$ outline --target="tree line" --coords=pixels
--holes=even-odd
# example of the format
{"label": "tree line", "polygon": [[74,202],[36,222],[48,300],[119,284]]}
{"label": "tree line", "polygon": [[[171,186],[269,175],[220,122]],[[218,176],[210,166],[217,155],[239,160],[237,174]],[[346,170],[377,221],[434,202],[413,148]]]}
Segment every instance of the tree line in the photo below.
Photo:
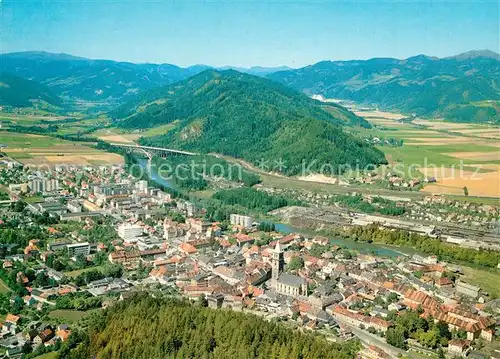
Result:
{"label": "tree line", "polygon": [[397,230],[380,228],[378,224],[363,226],[356,226],[345,229],[333,229],[328,231],[328,234],[340,236],[355,241],[373,242],[390,245],[411,247],[420,252],[432,255],[437,255],[440,260],[448,260],[462,262],[472,264],[476,266],[493,268],[497,267],[500,262],[500,252],[491,250],[466,248],[443,242],[440,239],[414,233],[404,230]]}

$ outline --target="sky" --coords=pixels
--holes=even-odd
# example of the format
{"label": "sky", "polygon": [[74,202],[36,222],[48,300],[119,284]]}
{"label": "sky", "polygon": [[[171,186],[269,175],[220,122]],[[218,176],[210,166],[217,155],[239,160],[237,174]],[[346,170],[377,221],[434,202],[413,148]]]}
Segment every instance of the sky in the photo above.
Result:
{"label": "sky", "polygon": [[61,52],[84,57],[134,62],[169,63],[184,66],[203,64],[214,66],[285,66],[298,67],[324,60],[343,60],[382,57],[405,58],[419,54],[444,57],[475,49],[489,49],[499,52],[499,4],[495,1],[393,1],[292,1],[272,0],[220,1],[84,0],[0,0],[1,17],[0,32],[0,52],[35,51]]}

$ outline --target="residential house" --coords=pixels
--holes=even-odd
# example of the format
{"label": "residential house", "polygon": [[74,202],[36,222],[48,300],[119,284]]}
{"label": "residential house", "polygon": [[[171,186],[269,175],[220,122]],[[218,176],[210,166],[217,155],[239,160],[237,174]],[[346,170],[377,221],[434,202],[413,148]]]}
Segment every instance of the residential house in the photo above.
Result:
{"label": "residential house", "polygon": [[361,359],[387,359],[391,357],[382,349],[373,345],[370,345],[370,346],[366,348],[359,352],[359,355]]}
{"label": "residential house", "polygon": [[55,335],[54,331],[49,327],[39,333],[33,340],[33,344],[36,346],[38,346],[44,344],[52,339]]}
{"label": "residential house", "polygon": [[471,349],[470,345],[470,341],[466,340],[456,339],[454,339],[448,342],[448,352],[449,356],[454,357],[458,356],[461,357],[466,357],[469,352]]}

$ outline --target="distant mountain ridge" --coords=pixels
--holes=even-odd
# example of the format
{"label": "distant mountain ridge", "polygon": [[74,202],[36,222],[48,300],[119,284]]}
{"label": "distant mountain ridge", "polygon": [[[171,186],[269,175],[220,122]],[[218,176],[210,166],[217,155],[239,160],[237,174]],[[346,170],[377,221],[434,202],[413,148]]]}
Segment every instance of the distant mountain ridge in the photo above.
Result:
{"label": "distant mountain ridge", "polygon": [[343,164],[353,165],[357,163],[361,165],[385,163],[384,155],[377,149],[343,131],[342,126],[370,126],[367,122],[338,105],[323,104],[291,89],[263,78],[230,70],[223,71],[207,70],[182,82],[146,92],[109,114],[115,119],[117,126],[128,129],[149,128],[173,123],[175,127],[166,134],[140,139],[143,144],[183,149],[203,153],[218,153],[247,160],[256,164],[266,162],[270,171],[278,161],[282,161],[284,168],[275,169],[289,175],[299,174],[302,164],[311,165],[310,169],[317,172],[326,164],[337,170]]}
{"label": "distant mountain ridge", "polygon": [[268,78],[296,89],[309,95],[318,94],[328,98],[343,99],[425,117],[443,117],[448,120],[463,122],[483,122],[500,123],[500,62],[498,53],[487,50],[469,52],[442,59],[421,55],[402,60],[387,58],[377,58],[366,60],[336,61],[324,61],[295,70],[277,72],[267,75]]}
{"label": "distant mountain ridge", "polygon": [[[124,103],[130,100],[140,92],[178,82],[212,67],[205,65],[196,65],[188,67],[181,67],[170,64],[133,63],[98,59],[90,59],[62,53],[52,53],[41,51],[21,52],[0,54],[0,71],[4,71],[26,79],[36,81],[48,87],[56,94],[70,101],[85,101],[103,103],[109,109],[116,105]],[[275,71],[289,69],[285,67],[273,68],[259,67],[252,67],[248,69],[239,68],[240,71],[258,75],[265,75]]]}
{"label": "distant mountain ridge", "polygon": [[285,66],[272,67],[254,66],[247,68],[242,67],[226,66],[222,66],[224,67],[213,68],[215,69],[222,70],[226,70],[230,69],[249,74],[259,76],[264,76],[275,72],[292,70],[292,68]]}
{"label": "distant mountain ridge", "polygon": [[[344,99],[424,117],[442,117],[451,121],[500,123],[500,55],[490,50],[476,50],[445,58],[418,55],[402,60],[390,58],[377,58],[366,60],[334,61],[323,61],[296,70],[283,67],[258,67],[244,68],[228,66],[224,67],[270,79],[310,95],[318,94],[328,98]],[[7,72],[22,78],[39,82],[68,103],[80,106],[97,106],[90,111],[108,110],[134,99],[137,95],[149,90],[181,81],[213,67],[205,65],[196,65],[185,68],[169,64],[138,64],[106,60],[96,60],[64,54],[56,54],[40,51],[0,54],[0,72]]]}
{"label": "distant mountain ridge", "polygon": [[0,56],[0,71],[5,71],[26,79],[37,81],[51,89],[54,93],[69,100],[86,101],[92,101],[106,103],[111,107],[124,102],[143,91],[182,80],[199,72],[197,69],[181,68],[177,66],[168,64],[136,64],[106,60],[94,60],[76,57],[65,54],[54,54],[39,52],[4,54]]}
{"label": "distant mountain ridge", "polygon": [[490,58],[498,60],[500,60],[500,54],[491,50],[485,49],[483,50],[473,50],[462,53],[457,55],[446,57],[443,59],[449,59],[466,60],[478,58]]}
{"label": "distant mountain ridge", "polygon": [[25,51],[23,52],[14,52],[10,53],[0,54],[0,56],[7,56],[13,58],[35,59],[48,61],[49,60],[59,60],[63,61],[68,60],[91,60],[84,57],[75,56],[70,54],[62,53],[54,53],[43,51]]}

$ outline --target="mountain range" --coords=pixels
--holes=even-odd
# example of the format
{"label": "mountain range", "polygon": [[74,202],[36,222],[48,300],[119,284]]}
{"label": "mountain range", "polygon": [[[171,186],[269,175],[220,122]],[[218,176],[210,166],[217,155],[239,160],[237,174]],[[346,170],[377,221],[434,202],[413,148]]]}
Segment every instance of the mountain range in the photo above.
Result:
{"label": "mountain range", "polygon": [[217,153],[244,159],[257,164],[265,164],[268,170],[276,170],[289,175],[299,174],[303,162],[313,171],[318,173],[324,165],[335,171],[342,171],[341,164],[361,165],[385,163],[384,153],[343,131],[343,126],[370,126],[366,121],[338,105],[321,103],[291,89],[266,79],[232,70],[221,71],[208,70],[175,84],[146,92],[109,114],[118,126],[127,129],[144,129],[170,124],[174,127],[165,134],[140,139],[141,144],[182,149],[204,153]]}
{"label": "mountain range", "polygon": [[[212,67],[204,65],[197,65],[185,68],[170,64],[136,64],[128,62],[120,62],[108,60],[95,60],[64,54],[58,54],[34,51],[30,52],[9,53],[0,55],[0,71],[7,72],[20,77],[38,82],[50,88],[53,92],[67,100],[85,101],[96,102],[109,108],[117,104],[124,103],[143,91],[180,81]],[[266,75],[276,71],[286,70],[290,68],[284,66],[276,68],[263,67],[235,68],[239,71],[257,75]],[[225,69],[232,68],[226,65]]]}
{"label": "mountain range", "polygon": [[[403,60],[388,58],[376,58],[368,60],[336,61],[324,61],[298,69],[257,67],[245,68],[226,66],[237,71],[264,77],[309,95],[321,95],[327,98],[350,100],[360,103],[422,117],[441,117],[451,121],[500,123],[500,62],[498,53],[487,50],[469,52],[450,57],[442,58],[419,55]],[[0,70],[25,79],[38,82],[63,99],[66,106],[80,107],[93,106],[89,111],[108,111],[135,98],[139,94],[149,90],[178,82],[212,68],[205,65],[197,65],[185,68],[170,64],[138,64],[105,60],[95,60],[64,54],[55,54],[43,52],[21,52],[0,55]]]}
{"label": "mountain range", "polygon": [[499,55],[491,51],[474,51],[442,59],[421,55],[402,60],[387,58],[378,58],[361,61],[324,61],[298,69],[278,72],[267,75],[268,78],[310,95],[318,94],[328,98],[344,99],[423,117],[442,117],[448,120],[463,122],[489,122],[500,123],[500,64]]}
{"label": "mountain range", "polygon": [[143,91],[179,81],[191,76],[203,70],[205,68],[183,68],[168,64],[136,64],[125,62],[119,62],[107,60],[94,60],[63,54],[55,54],[40,52],[7,53],[0,56],[0,71],[8,72],[17,76],[36,81],[48,87],[56,94],[68,100],[89,101],[112,105],[125,102]]}

